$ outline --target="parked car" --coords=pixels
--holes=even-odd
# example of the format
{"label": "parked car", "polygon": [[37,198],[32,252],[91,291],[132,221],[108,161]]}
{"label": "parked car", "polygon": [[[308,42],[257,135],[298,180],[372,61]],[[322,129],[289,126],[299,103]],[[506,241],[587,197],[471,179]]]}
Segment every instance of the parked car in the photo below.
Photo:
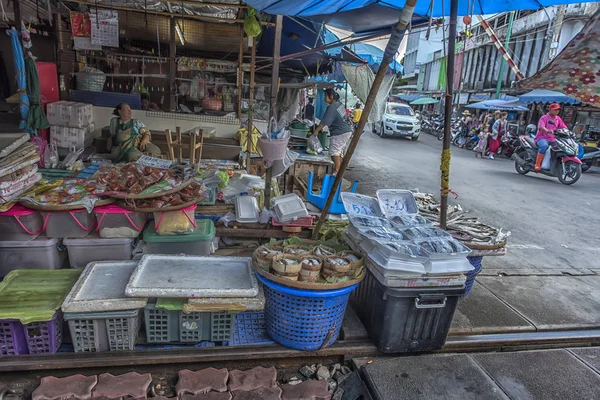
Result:
{"label": "parked car", "polygon": [[416,141],[419,137],[421,130],[421,121],[417,116],[413,109],[409,105],[398,103],[388,103],[386,105],[386,109],[382,121],[378,124],[374,124],[374,130],[380,137],[393,136],[406,137]]}

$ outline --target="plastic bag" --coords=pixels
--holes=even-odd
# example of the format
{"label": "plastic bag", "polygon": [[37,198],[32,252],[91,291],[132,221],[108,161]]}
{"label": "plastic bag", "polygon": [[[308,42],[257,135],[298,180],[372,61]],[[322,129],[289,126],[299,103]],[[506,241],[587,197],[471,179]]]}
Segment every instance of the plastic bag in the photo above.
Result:
{"label": "plastic bag", "polygon": [[294,164],[296,160],[299,156],[299,154],[295,152],[288,149],[286,152],[285,157],[281,160],[277,160],[273,162],[272,171],[272,176],[277,177],[283,174],[288,168]]}
{"label": "plastic bag", "polygon": [[59,157],[57,148],[55,144],[51,144],[46,147],[46,148],[44,152],[44,168],[54,169],[58,167],[59,161]]}
{"label": "plastic bag", "polygon": [[255,37],[261,34],[261,27],[259,22],[256,17],[256,11],[254,8],[250,7],[247,15],[244,22],[244,31],[248,37]]}
{"label": "plastic bag", "polygon": [[545,154],[544,157],[542,164],[542,169],[547,170],[549,170],[551,165],[551,151],[552,150],[548,149]]}
{"label": "plastic bag", "polygon": [[42,138],[38,136],[34,136],[31,140],[36,146],[36,151],[37,153],[40,157],[39,166],[42,168],[46,168],[44,162],[45,151],[48,146],[48,142]]}
{"label": "plastic bag", "polygon": [[69,153],[60,165],[59,169],[63,169],[72,170],[76,162],[79,158],[82,153],[83,153],[84,149],[77,150],[74,145],[72,146]]}
{"label": "plastic bag", "polygon": [[311,154],[319,154],[323,152],[323,148],[317,136],[311,136],[308,140],[308,145],[307,152]]}
{"label": "plastic bag", "polygon": [[259,218],[259,223],[264,224],[265,224],[269,223],[274,214],[273,212],[264,207],[263,206],[263,211],[260,213]]}

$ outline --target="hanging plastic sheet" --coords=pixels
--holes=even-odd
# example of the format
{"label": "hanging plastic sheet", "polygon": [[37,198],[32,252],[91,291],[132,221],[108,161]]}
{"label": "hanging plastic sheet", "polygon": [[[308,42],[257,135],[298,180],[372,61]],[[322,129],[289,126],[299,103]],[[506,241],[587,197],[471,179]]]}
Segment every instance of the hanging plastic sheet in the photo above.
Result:
{"label": "hanging plastic sheet", "polygon": [[[342,70],[355,95],[364,103],[365,103],[374,80],[376,76],[368,65],[360,65],[356,66],[348,64],[343,64]],[[383,81],[381,85],[371,112],[368,117],[368,123],[380,122],[385,111],[385,106],[395,79],[396,74],[384,76]]]}
{"label": "hanging plastic sheet", "polygon": [[26,125],[27,118],[29,111],[29,99],[26,92],[26,84],[25,65],[22,47],[20,41],[19,32],[13,28],[7,31],[7,32],[11,39],[11,43],[13,51],[15,66],[17,77],[17,85],[20,99],[21,121],[19,128],[24,129]]}
{"label": "hanging plastic sheet", "polygon": [[320,120],[322,119],[325,113],[327,107],[327,103],[325,102],[324,91],[322,90],[318,90],[315,99],[315,117]]}

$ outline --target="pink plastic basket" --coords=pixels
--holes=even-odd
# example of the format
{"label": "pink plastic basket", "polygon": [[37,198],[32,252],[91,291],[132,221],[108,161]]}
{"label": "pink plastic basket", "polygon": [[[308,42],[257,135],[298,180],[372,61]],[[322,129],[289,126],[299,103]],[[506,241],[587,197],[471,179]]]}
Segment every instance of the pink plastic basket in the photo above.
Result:
{"label": "pink plastic basket", "polygon": [[258,138],[258,144],[262,152],[264,159],[270,161],[279,160],[284,159],[287,149],[289,138],[284,139],[280,139],[270,140],[263,138]]}

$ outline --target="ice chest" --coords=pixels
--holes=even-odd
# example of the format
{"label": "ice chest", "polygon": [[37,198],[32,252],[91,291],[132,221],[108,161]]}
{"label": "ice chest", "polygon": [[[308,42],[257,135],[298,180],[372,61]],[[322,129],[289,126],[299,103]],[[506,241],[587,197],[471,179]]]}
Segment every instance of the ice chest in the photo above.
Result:
{"label": "ice chest", "polygon": [[215,236],[216,230],[212,220],[198,219],[193,233],[186,235],[158,235],[154,227],[151,223],[144,231],[144,240],[146,243],[146,254],[181,254],[203,256],[210,256],[212,247],[212,241]]}
{"label": "ice chest", "polygon": [[63,242],[67,249],[70,264],[71,268],[84,268],[88,263],[96,261],[131,260],[132,256],[133,239],[129,238],[100,238],[96,233],[84,238],[70,239],[64,239]]}
{"label": "ice chest", "polygon": [[51,270],[64,268],[66,261],[67,253],[62,247],[57,239],[40,236],[32,240],[10,241],[0,241],[0,277],[3,277],[13,270],[18,269],[46,269]]}
{"label": "ice chest", "polygon": [[459,299],[465,290],[464,285],[456,287],[431,287],[389,288],[380,283],[368,269],[365,278],[351,296],[351,303],[379,351],[386,353],[415,352],[431,351],[441,349],[445,343]]}
{"label": "ice chest", "polygon": [[93,231],[96,221],[94,213],[88,213],[86,209],[77,209],[79,210],[61,211],[43,211],[42,214],[44,221],[44,229],[48,237],[57,238],[80,238],[85,237]]}
{"label": "ice chest", "polygon": [[97,220],[97,226],[96,230],[102,238],[136,238],[143,230],[147,217],[146,213],[136,212],[127,210],[117,205],[108,205],[93,209]]}
{"label": "ice chest", "polygon": [[43,220],[41,214],[37,211],[29,209],[19,204],[13,206],[10,210],[0,214],[0,240],[20,241],[21,240],[30,240],[42,232],[43,226]]}

